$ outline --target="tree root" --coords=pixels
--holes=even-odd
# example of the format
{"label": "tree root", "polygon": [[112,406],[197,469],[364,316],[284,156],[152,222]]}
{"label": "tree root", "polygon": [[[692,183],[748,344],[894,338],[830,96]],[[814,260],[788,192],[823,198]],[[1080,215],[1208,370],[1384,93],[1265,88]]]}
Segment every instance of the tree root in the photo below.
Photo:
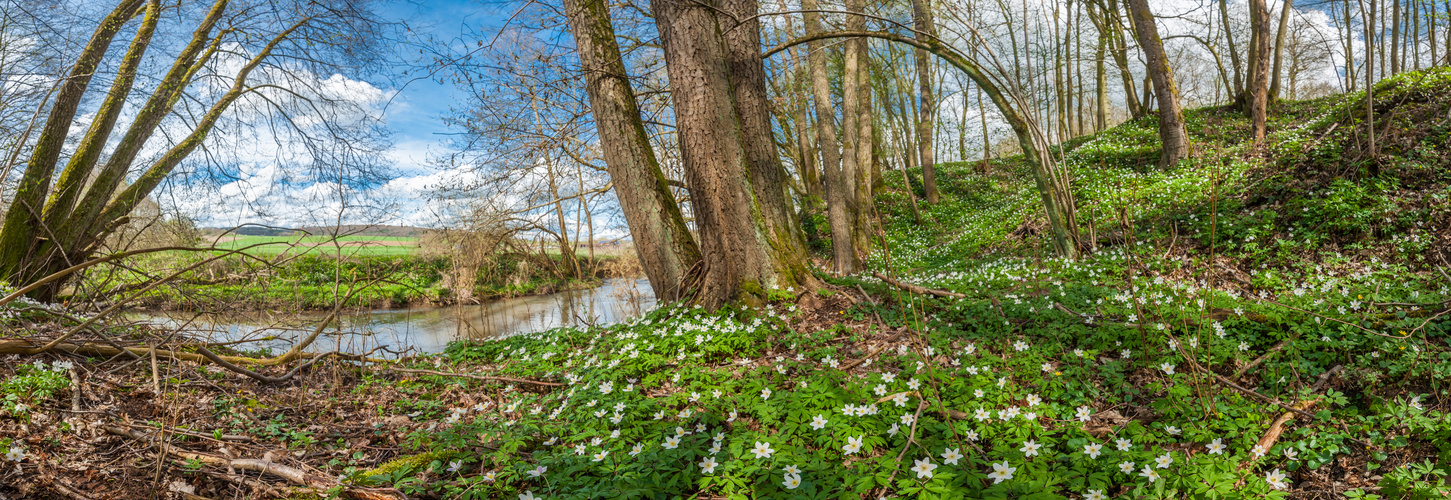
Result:
{"label": "tree root", "polygon": [[294,493],[309,493],[318,494],[340,488],[343,497],[358,500],[395,500],[406,497],[396,490],[391,489],[350,487],[339,483],[331,478],[309,473],[299,469],[275,463],[268,459],[234,459],[218,456],[187,451],[172,447],[165,443],[155,443],[151,437],[141,432],[116,426],[105,426],[108,433],[159,446],[162,454],[168,454],[184,459],[225,467],[230,471],[235,470],[253,471],[282,478],[295,485],[302,486],[305,490],[294,489]]}

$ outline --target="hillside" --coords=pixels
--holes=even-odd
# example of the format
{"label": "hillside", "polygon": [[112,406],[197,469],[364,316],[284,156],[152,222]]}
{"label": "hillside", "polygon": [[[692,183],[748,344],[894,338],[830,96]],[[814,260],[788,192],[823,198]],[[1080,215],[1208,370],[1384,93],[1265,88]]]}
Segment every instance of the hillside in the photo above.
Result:
{"label": "hillside", "polygon": [[[1451,70],[1399,75],[1376,86],[1378,156],[1364,150],[1363,94],[1277,105],[1267,145],[1258,151],[1245,141],[1249,124],[1236,109],[1196,109],[1186,115],[1197,153],[1173,170],[1157,171],[1154,120],[1138,120],[1062,145],[1062,161],[1072,177],[1086,256],[1074,262],[1050,256],[1036,193],[1019,157],[995,160],[986,174],[974,164],[940,164],[943,199],[914,221],[901,174],[890,174],[877,202],[885,230],[868,272],[846,277],[816,276],[826,284],[817,290],[769,290],[774,302],[759,310],[731,307],[714,312],[670,303],[624,324],[559,329],[487,341],[454,343],[442,354],[413,356],[398,364],[346,362],[308,370],[259,365],[247,376],[188,360],[172,380],[142,368],[131,377],[92,369],[85,413],[60,413],[68,380],[42,365],[0,368],[32,383],[4,386],[32,408],[0,423],[7,435],[26,435],[2,444],[42,461],[0,491],[41,492],[46,484],[69,484],[118,498],[155,491],[153,477],[200,495],[224,496],[236,483],[267,496],[308,495],[323,489],[351,498],[1089,498],[1441,498],[1451,493],[1441,467],[1451,456],[1447,382],[1451,346]],[[183,433],[172,460],[159,459],[144,443],[156,428]],[[83,472],[59,465],[109,459],[128,466]],[[258,464],[263,456],[307,477],[299,482]]]}

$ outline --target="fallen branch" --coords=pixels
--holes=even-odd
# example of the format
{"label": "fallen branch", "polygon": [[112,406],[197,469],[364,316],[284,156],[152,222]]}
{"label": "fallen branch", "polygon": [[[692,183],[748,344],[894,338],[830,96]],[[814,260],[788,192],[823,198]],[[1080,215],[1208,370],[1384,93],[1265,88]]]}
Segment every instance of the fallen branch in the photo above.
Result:
{"label": "fallen branch", "polygon": [[[1281,415],[1274,421],[1257,443],[1258,448],[1267,454],[1284,431],[1284,425],[1295,417],[1297,413],[1302,413],[1314,407],[1322,398],[1318,395],[1312,398],[1298,402],[1292,407],[1294,411],[1287,412]],[[1318,380],[1311,388],[1312,392],[1319,392],[1323,387],[1330,377],[1342,370],[1343,366],[1337,365],[1319,376]]]}
{"label": "fallen branch", "polygon": [[901,282],[886,276],[878,272],[873,272],[873,276],[884,282],[912,293],[930,295],[948,298],[967,298],[965,294],[941,290],[931,289]]}
{"label": "fallen branch", "polygon": [[198,353],[214,363],[226,369],[249,377],[264,383],[281,383],[291,379],[302,370],[330,356],[340,354],[336,351],[327,352],[316,356],[304,363],[299,365],[280,377],[272,377],[260,374],[227,361],[204,347],[197,346]]}
{"label": "fallen branch", "polygon": [[560,383],[539,381],[506,377],[468,374],[417,369],[412,369],[400,368],[392,366],[379,365],[390,370],[406,373],[412,373],[441,376],[466,378],[485,381],[501,381],[552,387],[557,387],[565,385]]}
{"label": "fallen branch", "polygon": [[242,470],[277,476],[293,484],[310,489],[310,493],[316,494],[341,487],[344,497],[359,500],[395,500],[406,497],[395,490],[351,487],[339,483],[331,478],[309,473],[299,469],[275,463],[268,459],[236,459],[187,451],[174,448],[163,442],[158,443],[151,437],[141,432],[117,426],[106,426],[105,430],[109,433],[158,446],[162,454],[169,454],[180,458],[218,466],[226,467],[230,470]]}

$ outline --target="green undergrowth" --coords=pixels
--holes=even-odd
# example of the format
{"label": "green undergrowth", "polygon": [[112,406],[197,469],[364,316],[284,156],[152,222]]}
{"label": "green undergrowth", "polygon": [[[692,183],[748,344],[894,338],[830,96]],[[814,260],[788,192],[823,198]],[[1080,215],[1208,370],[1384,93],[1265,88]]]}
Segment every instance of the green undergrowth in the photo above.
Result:
{"label": "green undergrowth", "polygon": [[[867,276],[828,278],[828,283],[875,296],[852,305],[828,291],[809,312],[781,302],[762,310],[707,311],[668,305],[622,325],[557,330],[474,343],[456,343],[430,366],[519,379],[490,386],[426,375],[406,382],[418,400],[384,410],[416,417],[417,429],[405,439],[408,454],[453,453],[386,474],[348,471],[353,483],[395,486],[422,498],[1306,498],[1328,490],[1349,498],[1437,498],[1451,494],[1439,464],[1451,459],[1451,417],[1447,413],[1451,287],[1426,259],[1448,214],[1445,129],[1403,120],[1446,108],[1446,69],[1399,76],[1377,86],[1377,120],[1388,128],[1387,148],[1376,161],[1357,154],[1356,94],[1276,105],[1267,144],[1258,152],[1246,140],[1249,122],[1233,108],[1205,108],[1186,112],[1196,154],[1170,169],[1158,169],[1155,120],[1137,120],[1065,144],[1059,155],[1072,183],[1087,254],[1075,262],[1052,257],[1039,199],[1021,158],[994,159],[984,173],[976,161],[937,165],[944,198],[913,219],[901,173],[887,172],[888,190],[877,197],[887,244],[869,256],[868,269],[893,273],[908,282],[961,294],[963,298],[915,297]],[[827,249],[823,219],[804,216],[818,253]],[[1304,409],[1271,441],[1266,435],[1287,406]],[[435,395],[462,383],[478,398],[460,402]],[[520,379],[563,384],[542,387]]]}
{"label": "green undergrowth", "polygon": [[[1426,321],[1451,295],[1445,284],[1400,281],[1397,267],[1321,269],[1316,275],[1295,274],[1264,285],[1265,296],[1212,291],[1166,262],[1142,269],[1125,256],[1105,255],[1080,262],[1009,260],[972,272],[933,277],[923,283],[969,293],[964,299],[897,299],[879,283],[863,281],[888,301],[842,311],[843,321],[874,316],[918,334],[892,335],[841,326],[807,327],[793,306],[715,313],[669,306],[626,324],[594,329],[562,329],[487,342],[454,344],[443,357],[447,369],[562,382],[564,386],[543,392],[520,383],[500,390],[494,403],[469,406],[442,401],[402,408],[428,424],[406,438],[412,453],[455,451],[461,455],[414,469],[432,481],[405,482],[410,493],[455,498],[493,498],[531,493],[542,498],[640,498],[710,496],[737,498],[855,498],[864,494],[917,498],[1093,498],[1097,493],[1128,498],[1277,498],[1298,477],[1350,458],[1376,474],[1408,480],[1407,456],[1451,457],[1451,417],[1426,405],[1445,395],[1447,321]],[[1290,404],[1322,396],[1324,402],[1267,450],[1255,450],[1256,442],[1283,409],[1195,374],[1188,359],[1227,375],[1289,340],[1243,380],[1252,392]],[[1327,390],[1310,391],[1314,379],[1338,365],[1343,372]],[[396,477],[353,475],[353,481],[399,485]],[[422,377],[418,383],[445,387],[457,381]]]}

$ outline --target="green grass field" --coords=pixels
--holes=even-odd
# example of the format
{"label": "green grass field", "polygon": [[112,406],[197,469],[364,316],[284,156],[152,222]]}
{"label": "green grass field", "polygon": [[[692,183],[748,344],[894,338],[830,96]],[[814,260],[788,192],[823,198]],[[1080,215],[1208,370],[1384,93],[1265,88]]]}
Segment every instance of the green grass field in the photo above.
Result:
{"label": "green grass field", "polygon": [[276,236],[236,236],[217,242],[216,247],[226,249],[236,249],[261,244],[265,245],[250,249],[247,253],[258,255],[276,255],[284,253],[291,255],[303,254],[336,255],[340,250],[343,256],[393,256],[412,255],[417,249],[418,239],[409,237],[363,236],[314,236],[298,237]]}

